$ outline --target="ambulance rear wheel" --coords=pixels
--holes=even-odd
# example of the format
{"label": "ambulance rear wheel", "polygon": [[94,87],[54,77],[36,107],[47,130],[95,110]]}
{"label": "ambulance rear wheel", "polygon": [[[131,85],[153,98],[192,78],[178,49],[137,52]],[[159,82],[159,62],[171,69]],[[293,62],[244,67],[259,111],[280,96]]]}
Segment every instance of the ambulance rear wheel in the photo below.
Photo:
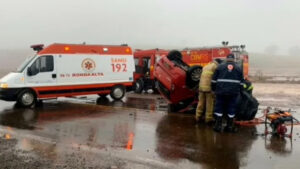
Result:
{"label": "ambulance rear wheel", "polygon": [[141,93],[142,92],[144,87],[144,83],[142,79],[138,79],[134,84],[134,92],[137,93]]}
{"label": "ambulance rear wheel", "polygon": [[114,87],[113,87],[111,91],[110,96],[115,100],[121,100],[124,96],[126,91],[124,86],[119,85]]}
{"label": "ambulance rear wheel", "polygon": [[21,91],[19,95],[18,96],[17,100],[17,104],[23,107],[29,107],[33,106],[36,102],[36,97],[34,92],[28,89],[24,89],[26,90]]}

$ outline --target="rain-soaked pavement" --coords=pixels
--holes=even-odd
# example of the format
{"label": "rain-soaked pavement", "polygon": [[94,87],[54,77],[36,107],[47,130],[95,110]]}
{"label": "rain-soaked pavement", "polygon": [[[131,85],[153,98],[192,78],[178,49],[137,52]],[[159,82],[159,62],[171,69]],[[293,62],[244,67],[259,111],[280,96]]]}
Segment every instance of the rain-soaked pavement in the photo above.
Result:
{"label": "rain-soaked pavement", "polygon": [[[99,99],[95,96],[84,98],[72,98],[47,101],[41,106],[34,109],[19,108],[12,103],[0,101],[0,159],[0,168],[203,168],[207,169],[224,168],[232,169],[241,168],[258,169],[275,168],[300,168],[300,126],[295,127],[293,139],[285,138],[281,139],[276,137],[255,135],[264,131],[264,125],[253,126],[249,127],[241,126],[238,133],[233,134],[212,132],[212,127],[201,124],[195,124],[193,114],[166,113],[166,103],[157,95],[145,94],[139,95],[130,93],[124,101],[114,102],[108,99]],[[257,93],[263,104],[261,108],[274,102],[274,97],[268,102],[269,95],[265,98]],[[299,120],[300,105],[293,103],[293,109],[297,111],[295,115]],[[256,116],[262,116],[261,111]],[[289,105],[285,102],[282,106]],[[278,104],[283,102],[279,100]]]}

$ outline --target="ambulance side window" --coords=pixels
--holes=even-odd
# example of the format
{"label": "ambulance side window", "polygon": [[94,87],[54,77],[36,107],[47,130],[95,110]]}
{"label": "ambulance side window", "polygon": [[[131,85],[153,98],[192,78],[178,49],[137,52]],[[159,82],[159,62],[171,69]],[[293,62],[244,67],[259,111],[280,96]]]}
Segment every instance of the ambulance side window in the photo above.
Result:
{"label": "ambulance side window", "polygon": [[43,56],[41,57],[40,58],[40,72],[52,72],[54,69],[54,63],[53,56]]}
{"label": "ambulance side window", "polygon": [[54,61],[53,56],[42,56],[40,57],[34,61],[34,63],[29,67],[27,72],[29,76],[33,76],[41,72],[52,72],[54,69]]}
{"label": "ambulance side window", "polygon": [[32,65],[28,68],[28,72],[27,72],[29,76],[33,76],[39,73],[40,63],[40,59],[36,59]]}

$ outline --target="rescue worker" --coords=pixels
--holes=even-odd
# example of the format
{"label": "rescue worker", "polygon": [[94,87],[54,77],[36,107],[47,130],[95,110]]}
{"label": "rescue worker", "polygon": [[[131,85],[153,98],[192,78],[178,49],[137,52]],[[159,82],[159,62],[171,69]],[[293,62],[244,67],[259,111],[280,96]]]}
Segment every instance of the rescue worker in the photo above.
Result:
{"label": "rescue worker", "polygon": [[206,123],[210,123],[213,122],[213,113],[215,96],[214,95],[212,92],[211,87],[211,83],[212,77],[217,67],[221,62],[221,59],[215,59],[214,61],[203,67],[203,68],[199,84],[199,100],[196,111],[196,117],[195,115],[196,122],[199,122],[201,117],[202,117],[204,112],[205,112],[205,121]]}
{"label": "rescue worker", "polygon": [[234,132],[233,121],[236,111],[238,101],[239,97],[240,91],[244,84],[243,74],[241,68],[239,68],[235,62],[235,57],[232,53],[227,56],[226,62],[219,65],[212,79],[212,88],[216,95],[216,99],[215,112],[216,122],[214,128],[215,132],[221,132],[222,128],[222,119],[224,113],[228,113],[227,124],[223,131],[228,132]]}

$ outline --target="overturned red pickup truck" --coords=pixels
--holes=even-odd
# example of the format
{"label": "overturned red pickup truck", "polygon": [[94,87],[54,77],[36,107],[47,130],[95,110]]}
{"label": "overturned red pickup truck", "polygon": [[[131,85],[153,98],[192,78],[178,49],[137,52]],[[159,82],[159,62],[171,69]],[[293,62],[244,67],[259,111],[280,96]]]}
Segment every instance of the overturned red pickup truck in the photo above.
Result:
{"label": "overturned red pickup truck", "polygon": [[[175,112],[183,110],[189,107],[195,108],[197,104],[198,100],[198,86],[202,70],[202,66],[204,66],[216,58],[225,59],[228,53],[233,53],[236,57],[236,61],[243,71],[245,77],[249,76],[248,75],[248,55],[243,46],[222,46],[224,47],[202,48],[190,49],[186,49],[180,52],[178,51],[171,51],[167,56],[160,59],[156,66],[154,71],[154,75],[156,82],[156,86],[158,90],[161,94],[168,102],[168,112]],[[247,118],[241,118],[244,119],[253,119],[257,111],[258,103],[255,98],[243,92],[242,98],[246,95],[246,100],[252,99],[251,104],[255,104],[254,108],[251,113],[247,112]],[[194,64],[191,63],[191,59],[195,59],[196,57],[199,61]],[[250,102],[247,101],[247,104],[250,104]],[[198,64],[200,60],[202,63]],[[206,55],[200,55],[204,53]]]}

